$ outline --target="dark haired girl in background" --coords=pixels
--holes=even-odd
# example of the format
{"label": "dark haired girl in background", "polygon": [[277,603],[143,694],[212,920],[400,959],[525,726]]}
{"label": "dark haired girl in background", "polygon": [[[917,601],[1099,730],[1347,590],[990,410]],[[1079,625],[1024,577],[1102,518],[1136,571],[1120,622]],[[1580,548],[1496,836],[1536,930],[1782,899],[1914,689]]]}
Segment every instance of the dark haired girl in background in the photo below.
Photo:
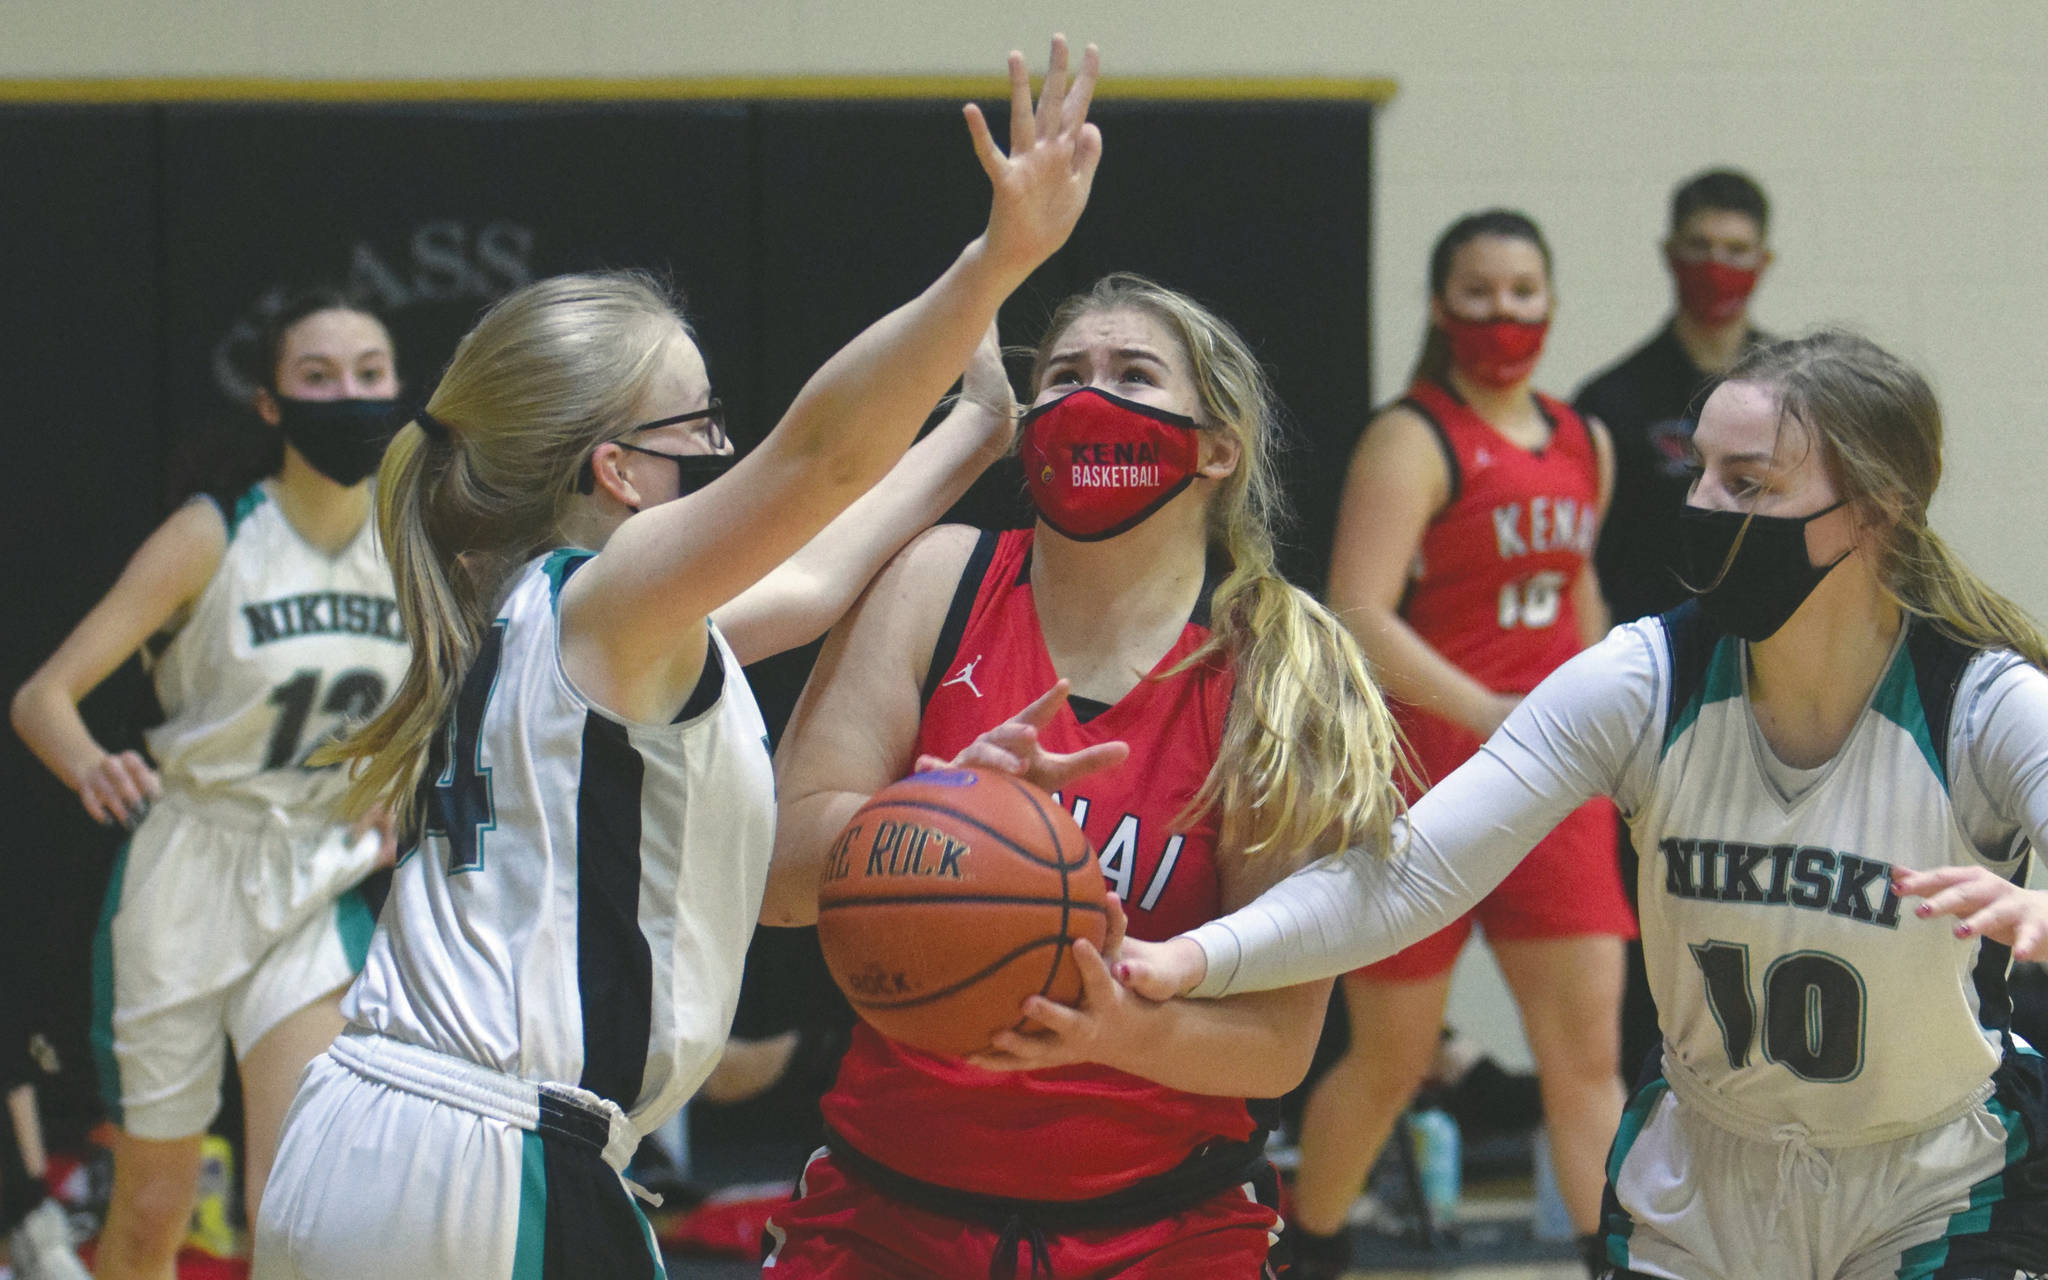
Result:
{"label": "dark haired girl in background", "polygon": [[[101,1277],[168,1277],[196,1196],[201,1141],[220,1104],[223,1036],[235,1052],[243,1089],[247,1210],[254,1221],[283,1115],[302,1069],[339,1031],[338,995],[360,968],[373,920],[353,888],[390,849],[376,823],[350,830],[329,816],[344,780],[339,770],[306,767],[311,748],[381,705],[408,662],[388,569],[370,521],[371,477],[398,422],[395,353],[381,321],[337,294],[322,291],[288,301],[269,323],[261,349],[264,381],[252,407],[283,439],[271,472],[233,494],[196,493],[145,541],[111,589],[14,696],[13,726],[95,819],[134,831],[115,863],[95,947],[94,1047],[108,1113],[119,1124],[112,1198],[96,1261]],[[78,702],[138,650],[145,653],[165,720],[146,735],[150,755],[104,749],[79,716]]]}
{"label": "dark haired girl in background", "polygon": [[[1440,780],[1475,751],[1529,688],[1604,632],[1606,621],[1589,556],[1611,490],[1612,457],[1603,429],[1530,385],[1552,313],[1549,251],[1535,225],[1521,214],[1496,209],[1462,217],[1442,234],[1430,256],[1429,328],[1409,392],[1370,421],[1353,454],[1332,552],[1329,601],[1355,632],[1396,705],[1424,787]],[[1624,940],[1635,932],[1616,868],[1614,815],[1604,799],[1573,813],[1501,887],[1448,928],[1342,982],[1354,1034],[1346,1054],[1313,1088],[1303,1114],[1295,1218],[1304,1267],[1342,1262],[1339,1231],[1376,1154],[1432,1065],[1456,959],[1477,920],[1518,1002],[1541,1084],[1560,1187],[1576,1231],[1589,1235],[1597,1226],[1602,1160],[1623,1103],[1616,1065]]]}

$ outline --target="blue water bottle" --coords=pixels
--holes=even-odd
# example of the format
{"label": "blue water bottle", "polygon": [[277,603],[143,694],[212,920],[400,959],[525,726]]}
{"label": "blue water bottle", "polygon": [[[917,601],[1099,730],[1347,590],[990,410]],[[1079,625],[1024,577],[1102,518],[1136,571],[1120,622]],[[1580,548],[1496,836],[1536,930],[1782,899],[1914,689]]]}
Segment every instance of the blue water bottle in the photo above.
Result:
{"label": "blue water bottle", "polygon": [[1442,1228],[1454,1223],[1462,1185],[1462,1156],[1460,1135],[1455,1120],[1443,1110],[1434,1108],[1411,1113],[1408,1120],[1414,1140],[1423,1195],[1435,1226]]}

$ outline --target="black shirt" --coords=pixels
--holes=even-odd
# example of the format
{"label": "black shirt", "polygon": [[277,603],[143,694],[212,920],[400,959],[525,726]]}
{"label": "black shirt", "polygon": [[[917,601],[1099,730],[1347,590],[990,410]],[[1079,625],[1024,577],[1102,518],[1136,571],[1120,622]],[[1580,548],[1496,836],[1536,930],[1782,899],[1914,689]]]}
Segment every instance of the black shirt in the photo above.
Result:
{"label": "black shirt", "polygon": [[[1580,414],[1599,418],[1609,428],[1615,451],[1615,486],[1596,549],[1595,564],[1605,599],[1616,624],[1665,611],[1688,598],[1670,566],[1676,563],[1679,512],[1690,484],[1686,450],[1701,405],[1716,379],[1695,366],[1669,322],[1647,343],[1582,386],[1573,399]],[[1745,348],[1770,340],[1752,328],[1745,337]]]}

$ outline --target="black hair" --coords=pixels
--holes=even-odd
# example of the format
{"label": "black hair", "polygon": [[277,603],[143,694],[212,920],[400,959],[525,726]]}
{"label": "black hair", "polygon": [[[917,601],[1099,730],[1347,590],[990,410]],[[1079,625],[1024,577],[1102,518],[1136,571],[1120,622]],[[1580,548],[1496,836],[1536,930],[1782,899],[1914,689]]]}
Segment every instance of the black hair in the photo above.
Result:
{"label": "black hair", "polygon": [[1674,191],[1671,199],[1670,232],[1675,235],[1686,221],[1694,215],[1707,210],[1728,211],[1746,215],[1755,221],[1760,234],[1768,231],[1769,206],[1767,198],[1759,185],[1745,173],[1730,167],[1703,171],[1683,181]]}
{"label": "black hair", "polygon": [[[282,465],[284,445],[281,433],[260,419],[252,402],[243,402],[237,410],[195,430],[172,448],[167,478],[167,498],[173,509],[194,496],[205,495],[227,508],[254,483],[277,472]],[[376,309],[360,295],[330,284],[320,284],[293,290],[275,289],[265,294],[237,324],[217,354],[217,379],[246,391],[278,392],[277,369],[289,331],[308,316],[331,309],[358,312],[383,322]]]}
{"label": "black hair", "polygon": [[[1447,287],[1457,252],[1467,244],[1485,235],[1525,241],[1535,246],[1541,256],[1546,280],[1552,273],[1552,256],[1548,245],[1535,221],[1519,211],[1496,208],[1468,214],[1455,221],[1437,238],[1430,255],[1428,277],[1431,298],[1441,298]],[[1427,381],[1445,385],[1451,369],[1450,344],[1433,322],[1427,326],[1422,349],[1411,377],[1411,382]]]}

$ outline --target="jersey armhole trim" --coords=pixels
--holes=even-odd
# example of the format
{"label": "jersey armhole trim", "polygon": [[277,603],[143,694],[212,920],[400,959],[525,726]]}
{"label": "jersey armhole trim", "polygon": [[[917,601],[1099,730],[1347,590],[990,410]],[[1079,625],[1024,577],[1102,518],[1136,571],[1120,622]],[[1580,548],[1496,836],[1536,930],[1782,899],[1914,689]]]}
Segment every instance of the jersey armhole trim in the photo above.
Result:
{"label": "jersey armhole trim", "polygon": [[231,508],[223,507],[215,495],[203,493],[193,495],[195,500],[204,500],[212,503],[221,514],[225,523],[227,539],[231,542],[246,519],[268,501],[269,496],[259,481],[237,497]]}
{"label": "jersey armhole trim", "polygon": [[1670,685],[1665,712],[1665,726],[1659,754],[1667,753],[1678,737],[1696,719],[1719,637],[1716,629],[1695,601],[1689,601],[1658,616],[1657,621],[1664,631],[1670,658]]}
{"label": "jersey armhole trim", "polygon": [[932,652],[920,696],[921,709],[929,704],[960,646],[975,603],[996,551],[1000,535],[993,530],[982,530],[957,585]]}
{"label": "jersey armhole trim", "polygon": [[[670,723],[680,725],[703,715],[716,705],[725,685],[725,666],[720,644],[714,631],[707,635],[707,651],[698,681],[681,709]],[[712,625],[706,620],[707,631]]]}
{"label": "jersey armhole trim", "polygon": [[1444,426],[1436,415],[1418,400],[1411,396],[1397,401],[1393,407],[1407,409],[1419,416],[1430,430],[1442,455],[1448,478],[1448,496],[1446,505],[1457,502],[1462,492],[1462,474],[1455,449]]}

